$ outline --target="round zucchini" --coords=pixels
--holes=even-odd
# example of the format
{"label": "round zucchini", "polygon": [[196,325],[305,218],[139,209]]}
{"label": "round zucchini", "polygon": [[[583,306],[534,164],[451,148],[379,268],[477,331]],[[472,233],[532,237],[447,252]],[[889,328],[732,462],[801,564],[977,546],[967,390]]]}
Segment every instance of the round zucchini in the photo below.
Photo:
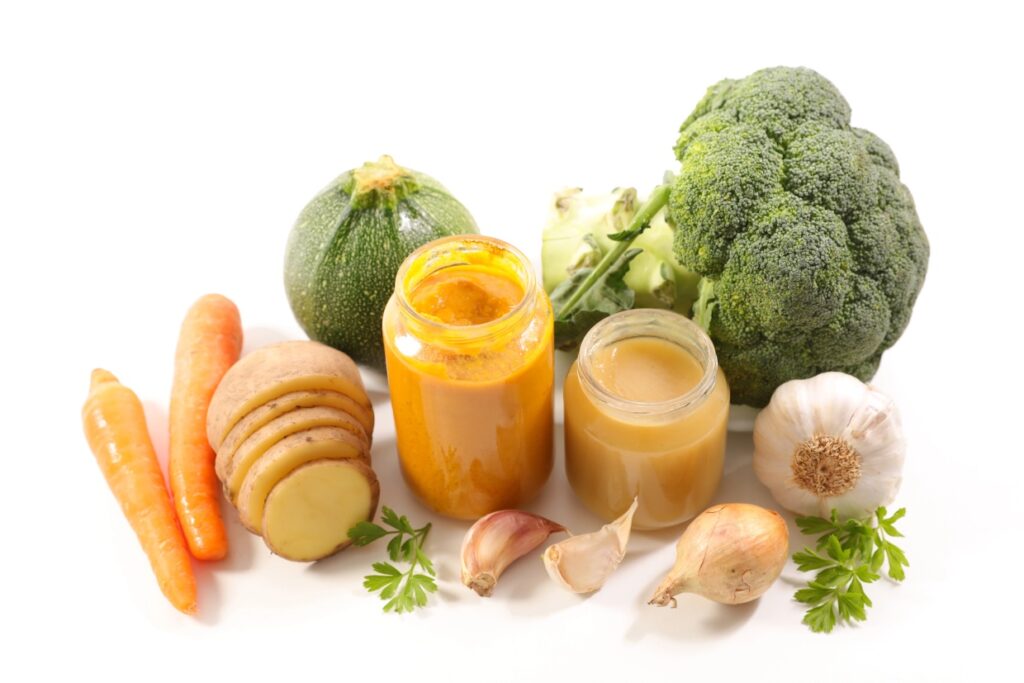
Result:
{"label": "round zucchini", "polygon": [[399,166],[387,155],[341,175],[308,203],[296,221],[287,244],[285,260],[285,283],[288,300],[298,323],[309,337],[349,354],[355,361],[383,370],[384,362],[381,329],[382,312],[394,289],[394,281],[399,266],[410,253],[423,244],[444,236],[479,232],[472,216],[441,184],[429,176]]}

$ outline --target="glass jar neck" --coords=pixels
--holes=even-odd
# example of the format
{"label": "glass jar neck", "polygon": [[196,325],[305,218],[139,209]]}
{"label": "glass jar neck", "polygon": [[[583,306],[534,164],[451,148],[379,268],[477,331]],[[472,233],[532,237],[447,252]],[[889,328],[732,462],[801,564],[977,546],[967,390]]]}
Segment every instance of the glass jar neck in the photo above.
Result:
{"label": "glass jar neck", "polygon": [[[533,270],[525,256],[513,246],[495,238],[476,235],[457,235],[436,240],[422,246],[407,257],[396,275],[395,296],[406,330],[420,339],[429,339],[432,343],[460,349],[493,343],[518,334],[530,324],[533,314],[531,303],[537,298],[538,286]],[[480,324],[461,325],[449,324],[417,310],[412,302],[412,297],[418,285],[427,278],[447,268],[472,265],[486,266],[516,281],[523,291],[523,297],[500,317]]]}
{"label": "glass jar neck", "polygon": [[[675,312],[659,309],[635,309],[614,314],[595,325],[586,335],[581,345],[576,370],[580,384],[586,396],[601,409],[631,420],[667,420],[676,419],[692,412],[704,403],[714,390],[717,382],[718,363],[713,343],[704,330],[687,318]],[[679,346],[697,361],[701,370],[701,377],[697,384],[684,394],[662,401],[638,401],[624,397],[611,391],[596,377],[592,361],[595,352],[617,342],[633,338],[650,338],[659,339]]]}

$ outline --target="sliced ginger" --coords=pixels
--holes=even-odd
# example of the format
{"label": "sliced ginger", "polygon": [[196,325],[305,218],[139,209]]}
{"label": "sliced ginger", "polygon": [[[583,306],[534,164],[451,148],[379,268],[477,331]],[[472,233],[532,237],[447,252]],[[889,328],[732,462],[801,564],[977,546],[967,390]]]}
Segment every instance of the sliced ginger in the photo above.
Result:
{"label": "sliced ginger", "polygon": [[336,408],[320,407],[296,409],[271,421],[259,429],[243,442],[229,458],[219,453],[217,457],[219,470],[225,473],[221,478],[230,501],[235,501],[248,471],[268,450],[287,436],[317,427],[334,427],[346,430],[360,440],[365,451],[369,451],[369,442],[361,425],[351,416]]}
{"label": "sliced ginger", "polygon": [[347,532],[358,522],[372,519],[378,506],[379,486],[373,470],[361,459],[322,460],[302,465],[276,484],[267,498],[263,514],[262,527],[264,540],[272,552],[287,559],[298,561],[314,561],[328,556],[346,547],[351,543]]}
{"label": "sliced ginger", "polygon": [[347,355],[328,346],[310,341],[290,341],[261,348],[243,357],[225,375],[212,398],[207,416],[207,433],[210,444],[218,451],[230,430],[249,413],[289,393],[314,390],[333,391],[346,395],[363,408],[372,411],[372,405],[367,396],[356,365]]}
{"label": "sliced ginger", "polygon": [[369,453],[364,442],[348,431],[334,427],[318,427],[287,436],[273,446],[251,466],[243,481],[235,503],[244,527],[256,534],[260,534],[265,503],[270,492],[277,483],[299,467],[309,462],[324,459],[362,459],[369,463]]}

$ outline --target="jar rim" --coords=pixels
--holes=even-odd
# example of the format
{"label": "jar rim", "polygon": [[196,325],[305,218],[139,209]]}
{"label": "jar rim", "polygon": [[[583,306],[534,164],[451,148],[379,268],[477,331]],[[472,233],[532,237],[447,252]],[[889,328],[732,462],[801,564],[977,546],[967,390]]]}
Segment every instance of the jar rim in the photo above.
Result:
{"label": "jar rim", "polygon": [[[634,416],[656,416],[661,415],[677,417],[693,411],[710,396],[717,383],[718,360],[713,343],[703,328],[681,314],[665,309],[633,309],[614,314],[602,320],[589,330],[582,341],[576,366],[579,380],[584,389],[603,404],[620,412]],[[659,401],[640,401],[626,398],[611,391],[597,380],[591,369],[590,358],[596,350],[614,342],[639,337],[653,337],[674,343],[692,356],[702,367],[702,379],[691,389],[682,395]],[[689,343],[693,345],[697,353],[689,347]]]}
{"label": "jar rim", "polygon": [[[440,238],[420,246],[406,257],[396,274],[395,283],[395,297],[402,312],[419,327],[445,337],[449,342],[468,341],[477,341],[499,336],[523,317],[536,293],[537,281],[532,265],[523,252],[516,247],[498,238],[475,234],[460,234]],[[511,263],[523,289],[523,295],[520,300],[501,316],[487,322],[468,325],[451,324],[423,314],[414,307],[409,299],[412,288],[410,284],[410,269],[434,253],[450,253],[453,244],[460,244],[501,255]],[[425,268],[416,283],[444,268],[469,264],[457,261],[445,263],[435,268]]]}

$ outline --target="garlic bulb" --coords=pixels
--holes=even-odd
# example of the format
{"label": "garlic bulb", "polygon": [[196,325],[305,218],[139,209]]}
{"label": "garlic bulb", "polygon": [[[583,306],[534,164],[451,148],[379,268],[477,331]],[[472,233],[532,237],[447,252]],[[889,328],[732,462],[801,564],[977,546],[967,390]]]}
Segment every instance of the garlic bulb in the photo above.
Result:
{"label": "garlic bulb", "polygon": [[758,478],[781,505],[797,513],[827,517],[834,508],[842,518],[862,518],[871,514],[880,506],[890,504],[898,493],[905,454],[905,444],[898,412],[893,401],[883,393],[851,376],[836,372],[827,372],[805,380],[794,380],[781,385],[755,421],[753,467]]}
{"label": "garlic bulb", "polygon": [[543,561],[551,578],[570,591],[577,593],[589,593],[600,589],[624,558],[631,529],[632,519],[638,504],[636,497],[628,510],[621,516],[595,532],[572,537],[548,547],[543,554]]}
{"label": "garlic bulb", "polygon": [[463,584],[477,592],[481,597],[489,597],[503,571],[512,563],[524,555],[534,550],[552,534],[567,531],[563,526],[543,517],[519,510],[500,510],[480,518],[469,530],[464,538],[461,550],[461,579]]}

